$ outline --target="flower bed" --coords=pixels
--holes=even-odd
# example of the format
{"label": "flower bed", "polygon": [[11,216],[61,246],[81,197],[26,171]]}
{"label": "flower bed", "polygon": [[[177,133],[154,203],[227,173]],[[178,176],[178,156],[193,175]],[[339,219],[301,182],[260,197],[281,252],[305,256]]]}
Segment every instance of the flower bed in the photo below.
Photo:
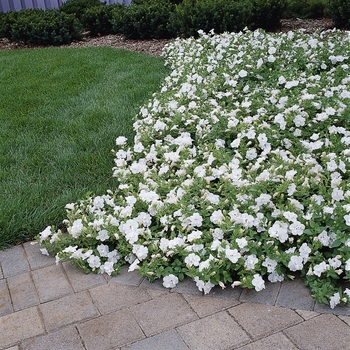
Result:
{"label": "flower bed", "polygon": [[163,277],[163,286],[172,288],[187,275],[192,277],[201,291],[208,294],[214,285],[250,288],[260,291],[265,288],[265,281],[277,282],[292,278],[300,272],[315,299],[334,307],[338,304],[349,304],[350,289],[345,286],[350,277],[350,191],[348,177],[350,162],[350,65],[350,32],[329,31],[307,35],[301,31],[270,35],[259,31],[219,35],[200,33],[199,39],[177,40],[167,45],[163,52],[167,64],[172,70],[160,90],[147,105],[143,106],[134,124],[136,135],[132,146],[122,137],[118,137],[114,173],[120,180],[119,188],[102,196],[92,197],[67,205],[67,235],[48,226],[37,238],[44,247],[43,251],[55,255],[57,260],[69,260],[86,271],[113,274],[126,262],[131,264],[129,270],[137,270],[151,281]]}

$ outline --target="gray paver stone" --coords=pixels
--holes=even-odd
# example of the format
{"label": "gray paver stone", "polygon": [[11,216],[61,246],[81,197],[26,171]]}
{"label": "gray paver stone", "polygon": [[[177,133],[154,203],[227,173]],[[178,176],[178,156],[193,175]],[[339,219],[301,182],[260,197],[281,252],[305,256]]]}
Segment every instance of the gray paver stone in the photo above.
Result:
{"label": "gray paver stone", "polygon": [[342,320],[344,322],[350,326],[350,317],[346,316],[340,316],[342,315],[338,316],[338,318]]}
{"label": "gray paver stone", "polygon": [[5,279],[1,279],[3,280],[0,280],[0,316],[8,314],[14,311],[13,310],[10,294],[8,289],[7,284]]}
{"label": "gray paver stone", "polygon": [[29,264],[32,270],[51,265],[55,265],[55,259],[51,256],[44,255],[40,250],[42,247],[38,244],[32,244],[36,242],[27,242],[23,244],[24,249],[26,253]]}
{"label": "gray paver stone", "polygon": [[84,345],[83,347],[82,341],[75,327],[71,326],[61,330],[32,338],[25,341],[21,344],[22,348],[26,350],[84,350]]}
{"label": "gray paver stone", "polygon": [[102,316],[78,325],[78,329],[87,350],[101,350],[112,349],[132,343],[145,338],[143,333],[132,314],[128,309],[122,309],[110,314]]}
{"label": "gray paver stone", "polygon": [[63,262],[62,265],[74,290],[76,292],[84,290],[101,285],[103,285],[107,283],[103,275],[99,274],[92,273],[86,274],[83,270],[78,268],[74,266],[68,262]]}
{"label": "gray paver stone", "polygon": [[184,294],[183,296],[190,305],[198,315],[198,316],[202,318],[214,313],[222,311],[230,307],[240,304],[240,302],[233,300],[228,299],[216,298],[208,296],[204,296],[188,295]]}
{"label": "gray paver stone", "polygon": [[26,258],[25,252],[22,245],[18,245],[0,252],[0,261],[4,277],[14,276],[15,275],[30,271],[29,263]]}
{"label": "gray paver stone", "polygon": [[110,279],[109,283],[114,284],[118,284],[134,286],[139,286],[145,278],[139,274],[136,270],[134,271],[128,272],[129,265],[124,265],[121,269],[120,273]]}
{"label": "gray paver stone", "polygon": [[294,326],[283,331],[292,342],[299,348],[305,350],[330,350],[349,349],[350,339],[350,327],[348,326],[335,316],[327,314],[323,314],[302,323]]}
{"label": "gray paver stone", "polygon": [[148,279],[143,279],[142,284],[141,282],[140,287],[148,289],[160,290],[164,291],[167,290],[171,290],[166,288],[165,288],[162,283],[163,283],[162,279],[157,279],[153,282],[152,283],[147,280]]}
{"label": "gray paver stone", "polygon": [[303,310],[295,310],[304,320],[308,320],[319,315],[319,313],[313,312],[315,311]]}
{"label": "gray paver stone", "polygon": [[90,297],[87,292],[80,292],[80,293],[69,295],[57,300],[51,301],[40,305],[40,309],[42,313],[45,325],[48,331],[54,330],[66,325],[71,324],[75,322],[85,320],[90,318],[100,316],[94,305]]}
{"label": "gray paver stone", "polygon": [[90,294],[96,306],[99,310],[101,314],[109,313],[122,308],[132,306],[148,300],[151,300],[151,296],[148,294],[147,290],[123,285],[106,285],[97,287],[90,290]]}
{"label": "gray paver stone", "polygon": [[300,322],[304,320],[296,313],[292,310],[279,307],[260,304],[249,303],[245,303],[229,309],[227,310],[243,328],[255,339],[261,338],[273,333],[284,329]]}
{"label": "gray paver stone", "polygon": [[346,316],[350,316],[350,307],[348,306],[341,306],[339,305],[337,306],[333,309],[330,308],[330,306],[323,303],[316,302],[314,309],[315,312],[324,313],[333,313],[331,314]]}
{"label": "gray paver stone", "polygon": [[39,299],[33,282],[30,273],[26,273],[18,275],[7,278],[7,282],[9,287],[10,292],[14,310],[16,311],[24,309],[29,307],[34,306],[39,304]]}
{"label": "gray paver stone", "polygon": [[219,286],[214,286],[207,296],[210,297],[214,297],[239,301],[240,297],[242,293],[242,289],[238,287],[233,288],[229,285],[227,285],[224,289]]}
{"label": "gray paver stone", "polygon": [[279,333],[274,334],[267,337],[259,340],[255,342],[249,344],[238,349],[236,350],[298,350],[293,344],[283,333],[279,332]]}
{"label": "gray paver stone", "polygon": [[36,307],[26,309],[7,315],[0,317],[0,349],[5,349],[25,339],[33,337],[44,333],[45,331],[40,318],[39,313]]}
{"label": "gray paver stone", "polygon": [[243,345],[251,340],[247,334],[232,317],[230,317],[226,311],[222,311],[213,315],[197,320],[177,328],[179,333],[191,350],[222,350]]}
{"label": "gray paver stone", "polygon": [[282,285],[276,302],[276,306],[287,307],[293,309],[306,310],[310,310],[310,311],[314,309],[315,302],[311,295],[310,291],[304,284],[301,278],[297,278],[294,280],[290,280],[282,282]]}
{"label": "gray paver stone", "polygon": [[203,294],[198,288],[196,285],[196,284],[191,278],[187,277],[185,277],[185,279],[177,284],[175,288],[171,289],[172,292],[183,293],[188,294],[199,295],[199,296]]}
{"label": "gray paver stone", "polygon": [[7,350],[20,350],[18,346],[14,346],[12,347],[5,349]]}
{"label": "gray paver stone", "polygon": [[173,349],[180,350],[188,350],[188,348],[181,338],[175,330],[172,330],[165,332],[149,338],[141,340],[126,347],[122,348],[122,350],[175,350]]}
{"label": "gray paver stone", "polygon": [[268,281],[265,285],[265,289],[262,289],[264,290],[258,292],[253,289],[243,289],[242,293],[239,299],[239,300],[243,302],[247,302],[260,303],[270,305],[274,305],[276,302],[279,291],[280,291],[281,283],[268,283]]}
{"label": "gray paver stone", "polygon": [[193,311],[183,297],[178,294],[170,293],[170,294],[133,306],[130,309],[145,333],[147,337],[154,335],[191,321],[197,319],[197,315]]}
{"label": "gray paver stone", "polygon": [[147,289],[148,294],[154,299],[154,298],[158,298],[159,297],[164,296],[170,293],[170,290],[161,290]]}
{"label": "gray paver stone", "polygon": [[41,302],[45,302],[64,296],[73,292],[72,288],[69,283],[64,272],[63,271],[61,265],[53,265],[36,270],[32,272],[33,279]]}

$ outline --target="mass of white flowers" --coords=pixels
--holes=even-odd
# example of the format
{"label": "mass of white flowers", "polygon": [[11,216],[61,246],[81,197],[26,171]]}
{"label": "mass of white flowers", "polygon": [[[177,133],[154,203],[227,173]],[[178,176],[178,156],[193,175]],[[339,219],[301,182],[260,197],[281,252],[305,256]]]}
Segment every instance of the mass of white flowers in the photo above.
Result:
{"label": "mass of white flowers", "polygon": [[209,293],[213,285],[252,288],[259,291],[265,288],[265,282],[280,282],[300,274],[316,300],[335,306],[350,303],[350,289],[345,287],[350,278],[350,32],[328,31],[309,35],[302,32],[271,34],[258,30],[217,35],[200,32],[199,39],[178,39],[166,46],[162,54],[171,72],[160,89],[141,110],[134,123],[135,137],[132,143],[123,137],[117,137],[113,173],[120,181],[119,188],[97,197],[92,197],[67,205],[66,234],[48,227],[37,237],[40,244],[59,261],[68,260],[88,271],[111,274],[117,273],[121,265],[126,263],[150,280],[162,277],[164,286],[172,288],[186,276],[191,277],[202,292]]}

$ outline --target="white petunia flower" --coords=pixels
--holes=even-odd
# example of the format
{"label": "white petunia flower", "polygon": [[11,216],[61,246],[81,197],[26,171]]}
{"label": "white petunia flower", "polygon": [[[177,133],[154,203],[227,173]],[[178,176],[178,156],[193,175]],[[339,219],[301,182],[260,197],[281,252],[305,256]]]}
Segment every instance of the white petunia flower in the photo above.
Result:
{"label": "white petunia flower", "polygon": [[254,276],[252,282],[253,286],[254,286],[256,291],[260,291],[264,289],[265,289],[265,283],[262,277],[258,274],[254,274]]}
{"label": "white petunia flower", "polygon": [[178,277],[172,274],[163,277],[163,286],[166,288],[175,288],[179,281]]}
{"label": "white petunia flower", "polygon": [[303,257],[294,255],[293,256],[292,255],[288,264],[288,268],[292,271],[295,271],[302,270],[303,266]]}

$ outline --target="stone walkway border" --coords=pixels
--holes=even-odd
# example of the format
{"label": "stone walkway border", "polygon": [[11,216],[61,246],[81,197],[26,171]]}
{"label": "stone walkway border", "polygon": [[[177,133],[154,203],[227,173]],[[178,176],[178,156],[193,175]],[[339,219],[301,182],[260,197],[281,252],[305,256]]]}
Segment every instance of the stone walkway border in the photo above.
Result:
{"label": "stone walkway border", "polygon": [[275,350],[305,350],[309,349],[328,350],[350,349],[350,307],[337,307],[333,310],[327,306],[314,301],[300,279],[278,283],[268,283],[263,291],[215,287],[209,295],[203,296],[191,280],[185,280],[171,290],[164,289],[160,281],[150,283],[136,272],[127,272],[127,267],[116,277],[92,274],[88,275],[66,262],[56,265],[54,258],[42,255],[38,246],[28,242],[0,252],[0,349],[15,350],[178,350],[186,349],[212,350]]}

